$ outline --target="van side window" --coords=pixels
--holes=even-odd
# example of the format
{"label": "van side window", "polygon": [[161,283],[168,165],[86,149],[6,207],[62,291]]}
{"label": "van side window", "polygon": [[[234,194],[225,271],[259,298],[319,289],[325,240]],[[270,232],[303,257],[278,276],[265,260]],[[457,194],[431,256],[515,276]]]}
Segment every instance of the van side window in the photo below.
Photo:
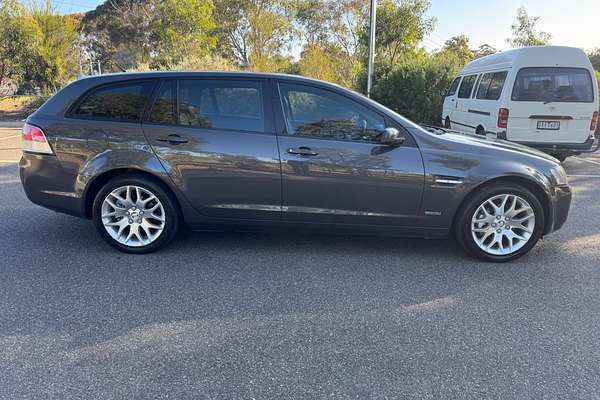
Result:
{"label": "van side window", "polygon": [[491,73],[484,73],[482,77],[476,93],[476,99],[486,99],[488,88],[492,79],[493,74]]}
{"label": "van side window", "polygon": [[102,86],[94,90],[84,98],[84,99],[71,114],[72,115],[86,118],[133,122],[140,120],[146,104],[149,98],[151,90],[155,83],[155,80],[140,81],[114,84]]}
{"label": "van side window", "polygon": [[259,81],[233,80],[181,79],[179,83],[178,108],[178,124],[200,128],[249,131],[256,132],[265,132],[265,120],[263,103],[262,86]]}
{"label": "van side window", "polygon": [[288,134],[292,135],[343,140],[360,141],[371,141],[378,142],[378,138],[386,128],[386,123],[382,116],[359,103],[335,92],[301,84],[280,83],[280,90],[287,124]]}
{"label": "van side window", "polygon": [[512,94],[512,101],[533,101],[566,102],[594,102],[594,93],[593,82],[589,71],[583,68],[551,67],[529,67],[519,70],[515,82]]}
{"label": "van side window", "polygon": [[471,75],[464,78],[463,79],[460,88],[458,92],[458,97],[461,98],[469,98],[471,95],[471,93],[477,77],[477,75]]}
{"label": "van side window", "polygon": [[458,88],[459,82],[460,84],[461,77],[456,77],[458,78],[455,78],[451,85],[446,94],[446,96],[453,96],[456,92]]}
{"label": "van side window", "polygon": [[487,73],[482,77],[481,82],[477,91],[476,99],[493,100],[497,100],[500,98],[507,75],[507,71],[501,71],[503,72]]}

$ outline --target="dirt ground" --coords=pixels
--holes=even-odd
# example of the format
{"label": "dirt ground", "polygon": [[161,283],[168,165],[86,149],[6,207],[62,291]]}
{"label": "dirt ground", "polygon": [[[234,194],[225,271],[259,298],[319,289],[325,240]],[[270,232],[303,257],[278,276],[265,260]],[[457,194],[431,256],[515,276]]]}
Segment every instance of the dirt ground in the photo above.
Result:
{"label": "dirt ground", "polygon": [[11,97],[0,98],[0,121],[19,121],[24,119],[43,103],[45,98],[34,96],[9,96]]}

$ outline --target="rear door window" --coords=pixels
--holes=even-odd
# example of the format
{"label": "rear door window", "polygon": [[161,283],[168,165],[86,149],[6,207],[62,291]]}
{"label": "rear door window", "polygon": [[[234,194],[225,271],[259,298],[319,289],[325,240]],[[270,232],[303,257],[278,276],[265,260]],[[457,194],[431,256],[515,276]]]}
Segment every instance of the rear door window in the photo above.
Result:
{"label": "rear door window", "polygon": [[512,101],[568,102],[594,102],[593,82],[589,71],[583,68],[547,67],[534,67],[532,68],[524,68],[519,71],[516,78],[512,94]]}
{"label": "rear door window", "polygon": [[179,80],[178,103],[178,124],[200,128],[265,132],[265,122],[262,84],[257,81],[248,81],[242,80],[236,81],[196,79]]}
{"label": "rear door window", "polygon": [[115,84],[102,86],[94,90],[84,98],[71,114],[73,116],[96,119],[101,119],[131,122],[139,121],[150,96],[151,90],[155,83],[154,80],[141,81]]}
{"label": "rear door window", "polygon": [[477,75],[471,75],[464,78],[463,78],[458,94],[459,99],[460,98],[469,98],[471,95],[472,90],[477,78]]}

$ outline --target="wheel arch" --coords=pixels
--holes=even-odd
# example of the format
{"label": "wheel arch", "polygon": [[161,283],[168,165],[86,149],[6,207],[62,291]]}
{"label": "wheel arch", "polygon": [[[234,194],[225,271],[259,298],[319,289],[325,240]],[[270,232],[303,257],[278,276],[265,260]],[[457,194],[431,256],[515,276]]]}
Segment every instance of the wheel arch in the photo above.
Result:
{"label": "wheel arch", "polygon": [[180,216],[182,216],[182,209],[178,197],[171,187],[158,176],[150,172],[139,169],[127,167],[123,167],[105,171],[89,182],[83,195],[84,214],[86,218],[91,218],[94,201],[98,193],[104,185],[112,179],[123,176],[142,177],[149,180],[158,185],[167,192],[167,194],[171,197]]}
{"label": "wheel arch", "polygon": [[462,200],[453,218],[452,226],[457,226],[458,219],[464,210],[465,207],[469,200],[480,190],[488,186],[500,184],[517,184],[524,187],[532,192],[540,202],[542,206],[544,214],[544,233],[548,233],[548,228],[551,223],[551,198],[545,187],[541,183],[529,178],[517,175],[513,176],[502,176],[493,178],[482,182],[478,185],[472,188],[466,196]]}

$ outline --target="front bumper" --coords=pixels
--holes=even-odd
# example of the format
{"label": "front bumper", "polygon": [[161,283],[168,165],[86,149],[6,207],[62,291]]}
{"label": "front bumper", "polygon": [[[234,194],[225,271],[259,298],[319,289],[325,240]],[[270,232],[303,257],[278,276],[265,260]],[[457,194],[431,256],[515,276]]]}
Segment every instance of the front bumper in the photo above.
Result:
{"label": "front bumper", "polygon": [[554,192],[551,197],[549,213],[549,220],[546,226],[546,234],[557,230],[561,228],[567,220],[570,208],[572,193],[570,187],[567,185],[563,185],[554,187]]}
{"label": "front bumper", "polygon": [[73,190],[76,182],[77,176],[69,172],[62,167],[55,155],[45,155],[29,153],[24,152],[19,163],[19,169],[20,177],[25,193],[29,200],[36,204],[52,210],[80,217],[85,217],[85,208],[81,197]]}

